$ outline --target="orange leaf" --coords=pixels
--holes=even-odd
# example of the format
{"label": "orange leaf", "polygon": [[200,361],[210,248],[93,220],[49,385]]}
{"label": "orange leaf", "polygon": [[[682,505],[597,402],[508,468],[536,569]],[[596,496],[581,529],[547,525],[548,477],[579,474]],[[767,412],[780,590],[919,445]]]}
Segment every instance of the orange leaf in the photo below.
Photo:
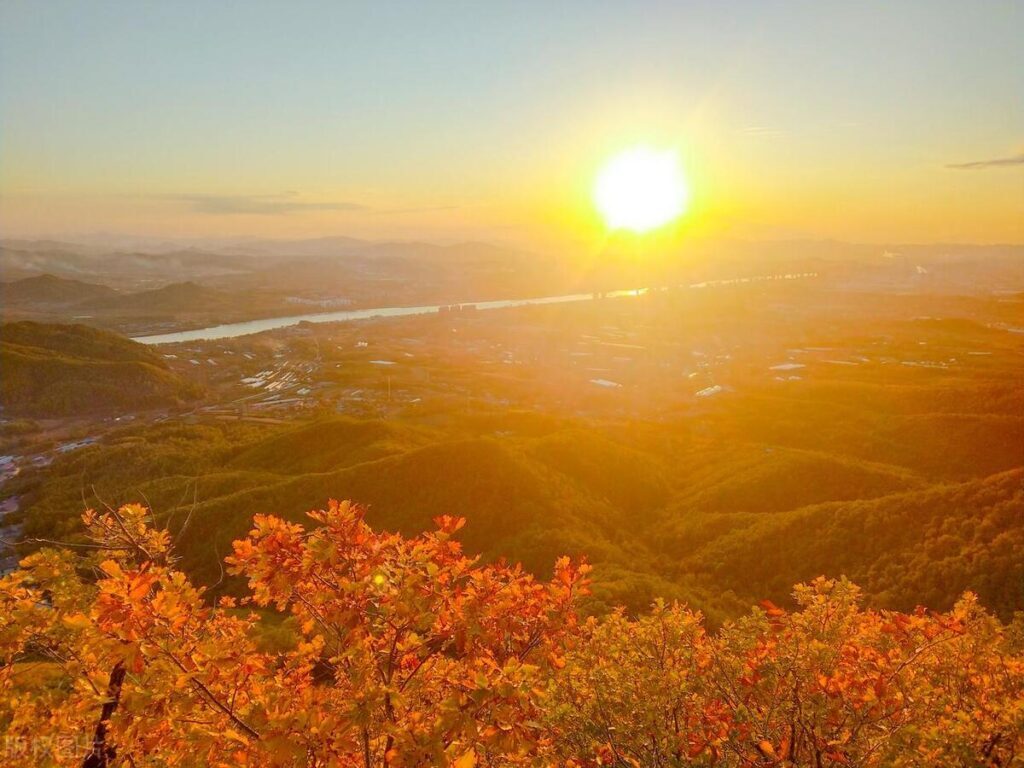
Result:
{"label": "orange leaf", "polygon": [[791,742],[789,736],[787,736],[782,739],[780,746],[780,757],[784,760],[789,759],[790,755],[791,746]]}
{"label": "orange leaf", "polygon": [[118,578],[124,575],[123,571],[118,563],[112,560],[106,560],[99,565],[100,570],[104,572],[109,578]]}
{"label": "orange leaf", "polygon": [[771,742],[767,740],[761,740],[757,745],[757,749],[764,757],[771,758],[776,758],[776,752]]}

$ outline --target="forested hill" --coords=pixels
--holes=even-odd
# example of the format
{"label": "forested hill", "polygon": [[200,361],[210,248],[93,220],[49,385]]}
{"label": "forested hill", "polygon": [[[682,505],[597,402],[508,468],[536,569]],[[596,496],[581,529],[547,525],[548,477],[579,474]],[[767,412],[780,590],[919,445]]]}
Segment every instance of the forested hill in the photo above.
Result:
{"label": "forested hill", "polygon": [[126,294],[119,298],[115,306],[110,308],[109,302],[101,298],[86,301],[81,305],[82,309],[93,311],[113,310],[119,313],[129,313],[138,312],[150,314],[166,313],[170,314],[212,310],[228,306],[232,297],[220,291],[204,287],[191,281],[168,284],[161,288]]}
{"label": "forested hill", "polygon": [[1017,554],[1024,548],[1024,456],[1006,445],[1024,445],[1024,420],[1009,417],[999,433],[965,417],[955,436],[964,451],[988,458],[967,464],[938,441],[925,442],[905,465],[865,460],[852,453],[881,454],[889,436],[878,447],[833,445],[831,451],[784,445],[782,434],[771,442],[725,442],[715,433],[743,415],[724,410],[702,421],[699,432],[671,423],[596,423],[525,415],[464,416],[439,428],[409,422],[331,418],[284,426],[215,422],[128,428],[93,446],[59,458],[44,474],[19,477],[10,490],[22,495],[27,535],[71,537],[80,532],[83,491],[91,504],[118,503],[142,493],[173,532],[191,517],[180,541],[183,566],[200,581],[212,584],[221,580],[219,561],[257,513],[270,512],[304,523],[306,510],[330,498],[356,498],[368,505],[372,524],[409,533],[428,527],[433,516],[463,511],[468,523],[459,535],[469,551],[494,559],[505,557],[543,575],[560,553],[585,556],[598,566],[592,608],[599,611],[620,603],[639,611],[657,597],[678,598],[704,610],[714,622],[739,614],[750,601],[766,597],[784,602],[793,583],[821,575],[847,575],[863,584],[872,604],[908,610],[919,602],[946,609],[966,589],[977,591],[983,603],[1007,619],[1024,605],[1024,563]]}
{"label": "forested hill", "polygon": [[6,323],[0,326],[0,402],[7,414],[39,417],[76,415],[107,412],[122,409],[169,406],[196,396],[196,387],[169,370],[160,356],[144,346],[121,336],[82,325],[47,324],[26,321]]}
{"label": "forested hill", "polygon": [[118,295],[117,291],[107,286],[88,283],[83,281],[59,277],[51,274],[43,274],[0,284],[0,296],[5,306],[33,303],[44,305],[76,305],[86,301],[110,302]]}

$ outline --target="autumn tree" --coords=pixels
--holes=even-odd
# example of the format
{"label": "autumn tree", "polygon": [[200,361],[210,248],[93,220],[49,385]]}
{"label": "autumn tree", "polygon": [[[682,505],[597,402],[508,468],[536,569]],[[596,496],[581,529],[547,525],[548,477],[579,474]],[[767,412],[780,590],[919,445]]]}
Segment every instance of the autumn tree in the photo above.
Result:
{"label": "autumn tree", "polygon": [[706,634],[699,615],[681,607],[656,604],[651,613],[630,621],[620,613],[602,621],[590,621],[560,680],[552,719],[565,758],[586,765],[649,766],[714,765],[864,766],[1007,765],[1024,763],[1024,658],[1010,644],[1005,629],[967,594],[949,614],[934,614],[921,609],[912,614],[861,609],[859,590],[849,582],[820,579],[795,589],[797,610],[790,612],[769,603],[714,635]]}
{"label": "autumn tree", "polygon": [[[822,579],[795,588],[792,611],[767,602],[711,633],[698,611],[660,601],[638,617],[621,610],[579,621],[575,605],[587,588],[587,566],[560,559],[549,582],[502,563],[486,564],[464,555],[455,535],[463,520],[441,516],[435,530],[412,538],[371,529],[358,505],[333,502],[303,526],[260,514],[227,560],[228,571],[248,583],[249,597],[214,601],[177,569],[172,538],[137,505],[84,516],[89,538],[71,550],[46,549],[24,558],[18,570],[0,578],[0,727],[4,731],[3,766],[187,767],[198,766],[456,766],[533,766],[651,768],[674,766],[904,766],[1011,766],[1024,764],[1024,626],[1004,626],[966,594],[949,613],[880,611],[863,608],[859,589],[847,581]],[[270,632],[287,641],[267,643]]]}
{"label": "autumn tree", "polygon": [[[94,542],[87,558],[49,550],[27,558],[19,570],[0,580],[0,647],[3,723],[14,765],[148,765],[459,766],[528,763],[550,746],[541,722],[542,701],[551,671],[561,664],[562,639],[575,628],[574,600],[585,588],[586,567],[559,560],[553,581],[543,584],[514,566],[481,564],[463,555],[452,535],[463,521],[442,516],[436,531],[411,539],[369,529],[358,506],[332,502],[327,510],[311,513],[312,529],[257,515],[250,537],[236,543],[229,568],[250,581],[253,607],[273,609],[270,614],[238,609],[230,599],[213,608],[174,565],[168,534],[146,526],[146,511],[137,505],[85,517]],[[259,651],[256,626],[285,611],[299,619],[299,637],[294,649],[274,653]],[[48,736],[76,735],[69,745]],[[85,741],[86,755],[68,753]]]}

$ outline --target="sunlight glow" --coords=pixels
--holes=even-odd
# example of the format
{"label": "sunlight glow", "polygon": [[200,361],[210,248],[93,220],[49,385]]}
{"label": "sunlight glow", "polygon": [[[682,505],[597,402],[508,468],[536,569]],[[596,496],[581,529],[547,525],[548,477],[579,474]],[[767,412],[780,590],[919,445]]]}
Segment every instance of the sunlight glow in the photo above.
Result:
{"label": "sunlight glow", "polygon": [[689,198],[689,192],[677,152],[673,150],[656,150],[645,147],[636,147],[616,155],[603,167],[596,180],[594,191],[594,203],[610,229],[627,229],[637,233],[648,232],[675,220],[685,212]]}

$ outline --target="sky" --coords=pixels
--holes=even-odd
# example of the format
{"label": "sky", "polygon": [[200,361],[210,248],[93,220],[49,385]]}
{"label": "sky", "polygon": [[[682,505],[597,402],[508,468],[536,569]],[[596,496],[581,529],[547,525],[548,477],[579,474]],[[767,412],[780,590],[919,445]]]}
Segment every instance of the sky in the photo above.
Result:
{"label": "sky", "polygon": [[622,149],[640,145],[678,150],[690,185],[690,209],[678,228],[684,236],[835,239],[865,242],[1024,242],[1024,2],[885,1],[575,2],[307,2],[4,0],[0,5],[0,234],[6,237],[56,237],[98,232],[177,237],[311,237],[331,235],[444,241],[479,239],[544,247],[585,247],[607,235],[593,205],[592,185],[603,163]]}

